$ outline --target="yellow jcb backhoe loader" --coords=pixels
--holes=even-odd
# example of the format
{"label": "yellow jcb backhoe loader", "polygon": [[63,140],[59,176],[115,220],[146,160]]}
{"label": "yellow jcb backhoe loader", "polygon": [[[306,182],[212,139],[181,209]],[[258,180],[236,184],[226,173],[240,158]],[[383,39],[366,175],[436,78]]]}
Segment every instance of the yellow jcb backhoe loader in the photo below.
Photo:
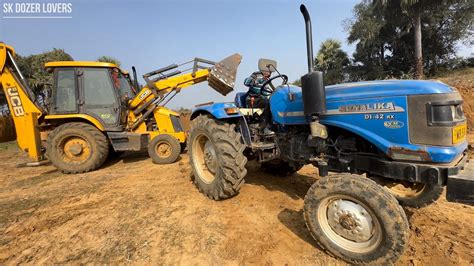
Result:
{"label": "yellow jcb backhoe loader", "polygon": [[[224,95],[231,91],[234,85],[237,68],[242,58],[237,53],[217,63],[208,60],[196,59],[181,65],[172,65],[144,75],[146,84],[137,94],[134,89],[138,87],[136,71],[133,67],[134,83],[127,73],[111,63],[71,61],[51,62],[45,64],[46,68],[54,73],[54,81],[49,98],[39,101],[18,68],[14,60],[15,54],[13,47],[0,43],[0,91],[4,91],[13,118],[19,147],[28,153],[33,165],[41,164],[47,157],[55,167],[65,173],[79,173],[91,171],[100,167],[106,160],[110,151],[118,152],[147,150],[154,163],[171,163],[177,160],[186,140],[186,135],[182,128],[179,118],[179,114],[163,106],[183,88],[205,81],[213,88]],[[193,68],[168,72],[171,70],[181,68],[193,62]]]}

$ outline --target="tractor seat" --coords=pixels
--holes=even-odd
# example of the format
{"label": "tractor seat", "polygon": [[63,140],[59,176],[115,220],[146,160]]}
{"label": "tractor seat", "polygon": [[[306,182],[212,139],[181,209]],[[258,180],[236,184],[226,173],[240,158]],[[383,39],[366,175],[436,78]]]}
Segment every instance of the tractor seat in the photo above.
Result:
{"label": "tractor seat", "polygon": [[236,106],[239,108],[245,108],[247,107],[246,104],[247,93],[243,92],[240,92],[236,94],[235,99],[234,101]]}

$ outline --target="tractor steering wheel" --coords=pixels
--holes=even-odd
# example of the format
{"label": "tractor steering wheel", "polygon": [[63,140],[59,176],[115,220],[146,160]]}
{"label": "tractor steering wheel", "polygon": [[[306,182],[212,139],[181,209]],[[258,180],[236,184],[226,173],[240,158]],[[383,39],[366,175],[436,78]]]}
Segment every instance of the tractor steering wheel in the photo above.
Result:
{"label": "tractor steering wheel", "polygon": [[[279,74],[281,75],[279,75],[272,77],[264,82],[261,86],[260,93],[263,96],[267,96],[272,94],[274,90],[275,87],[274,86],[272,83],[272,81],[278,78],[282,78],[282,80],[283,80],[281,85],[286,85],[288,81],[288,77],[285,75]],[[268,86],[269,85],[271,86]]]}

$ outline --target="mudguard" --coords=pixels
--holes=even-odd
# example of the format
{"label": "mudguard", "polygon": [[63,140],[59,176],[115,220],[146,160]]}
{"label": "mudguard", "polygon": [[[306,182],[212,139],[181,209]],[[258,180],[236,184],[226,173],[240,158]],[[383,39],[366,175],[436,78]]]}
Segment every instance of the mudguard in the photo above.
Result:
{"label": "mudguard", "polygon": [[226,111],[227,108],[237,108],[237,106],[233,103],[213,103],[215,104],[211,104],[199,106],[194,109],[191,116],[191,120],[198,116],[199,115],[210,115],[217,119],[224,119],[242,117],[243,115],[239,112],[228,114]]}

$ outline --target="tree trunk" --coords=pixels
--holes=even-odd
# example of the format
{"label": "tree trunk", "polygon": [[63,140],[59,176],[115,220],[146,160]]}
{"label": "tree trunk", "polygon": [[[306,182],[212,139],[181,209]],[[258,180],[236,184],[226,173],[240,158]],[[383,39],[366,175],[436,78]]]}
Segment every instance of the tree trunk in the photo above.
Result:
{"label": "tree trunk", "polygon": [[414,35],[415,47],[415,78],[418,79],[423,79],[423,68],[422,47],[422,43],[421,22],[421,12],[416,12],[414,16],[414,31],[415,37]]}

